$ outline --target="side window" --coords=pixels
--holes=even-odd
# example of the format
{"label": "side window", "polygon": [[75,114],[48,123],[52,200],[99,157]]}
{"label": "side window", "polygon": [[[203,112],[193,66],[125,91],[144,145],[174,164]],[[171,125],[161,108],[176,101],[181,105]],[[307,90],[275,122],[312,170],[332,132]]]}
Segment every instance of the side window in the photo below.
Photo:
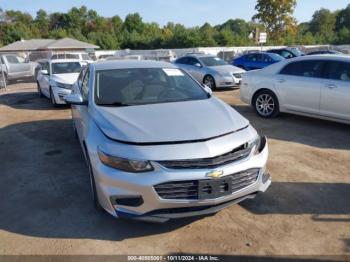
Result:
{"label": "side window", "polygon": [[188,64],[188,58],[187,57],[183,57],[179,59],[175,62],[177,63],[182,64]]}
{"label": "side window", "polygon": [[297,76],[308,77],[320,78],[323,77],[322,73],[324,62],[325,61],[318,60],[314,60],[316,61],[309,60],[311,61],[303,61],[290,63],[283,68],[280,72],[280,74]]}
{"label": "side window", "polygon": [[42,70],[47,70],[50,75],[50,66],[49,62],[46,62],[42,64]]}
{"label": "side window", "polygon": [[4,61],[2,56],[0,56],[1,60],[0,61],[1,64],[4,64]]}
{"label": "side window", "polygon": [[8,55],[10,56],[6,56],[7,61],[11,64],[16,64],[20,63],[20,62],[16,56],[12,56]]}
{"label": "side window", "polygon": [[255,62],[257,61],[257,58],[255,54],[250,54],[246,56],[245,59],[246,61]]}
{"label": "side window", "polygon": [[267,63],[271,63],[272,61],[272,60],[268,55],[262,54],[262,62]]}
{"label": "side window", "polygon": [[200,62],[198,60],[198,59],[192,57],[188,57],[188,64],[194,66],[194,65],[199,63],[200,64]]}
{"label": "side window", "polygon": [[328,69],[326,74],[327,78],[334,80],[345,81],[349,82],[350,80],[350,63],[344,62],[340,62],[332,61],[327,63],[328,65]]}
{"label": "side window", "polygon": [[89,84],[88,86],[90,71],[91,70],[87,69],[82,82],[81,91],[83,99],[87,101],[88,99],[89,89]]}

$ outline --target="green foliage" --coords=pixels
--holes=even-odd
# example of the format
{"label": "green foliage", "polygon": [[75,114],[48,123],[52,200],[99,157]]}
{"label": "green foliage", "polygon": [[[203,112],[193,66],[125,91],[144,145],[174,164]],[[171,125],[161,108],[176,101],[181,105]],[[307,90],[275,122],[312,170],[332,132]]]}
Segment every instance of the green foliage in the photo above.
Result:
{"label": "green foliage", "polygon": [[286,45],[305,44],[350,44],[350,4],[344,9],[334,12],[324,9],[316,11],[310,22],[297,25],[293,16],[296,0],[258,0],[256,6],[257,14],[253,17],[256,22],[250,22],[240,19],[231,19],[220,25],[213,26],[207,23],[199,27],[186,28],[184,25],[171,23],[161,27],[156,23],[147,23],[143,21],[141,16],[137,13],[127,15],[124,21],[117,15],[110,18],[100,16],[95,10],[89,10],[84,6],[71,8],[67,13],[56,12],[48,14],[42,9],[38,10],[34,19],[27,13],[10,10],[5,11],[0,8],[0,47],[21,39],[42,38],[58,38],[70,37],[95,44],[104,49],[118,49],[122,48],[141,49],[174,48],[206,47],[215,46],[241,46],[256,45],[255,39],[250,39],[249,35],[257,29],[268,32],[268,44]]}
{"label": "green foliage", "polygon": [[296,6],[297,2],[296,0],[258,0],[255,8],[258,13],[252,18],[263,24],[269,35],[271,40],[276,41],[282,41],[283,38],[294,37],[296,30],[296,21],[293,16],[294,10]]}

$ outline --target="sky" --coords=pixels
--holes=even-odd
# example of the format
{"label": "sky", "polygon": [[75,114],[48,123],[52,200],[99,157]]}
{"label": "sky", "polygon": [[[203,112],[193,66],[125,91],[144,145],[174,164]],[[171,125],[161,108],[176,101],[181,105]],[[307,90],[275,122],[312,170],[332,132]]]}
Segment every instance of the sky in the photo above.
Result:
{"label": "sky", "polygon": [[[212,25],[221,24],[229,19],[242,18],[249,21],[255,12],[254,8],[257,0],[116,0],[112,1],[102,0],[33,0],[0,0],[0,7],[4,10],[10,9],[24,11],[30,13],[33,17],[40,8],[45,9],[48,13],[57,12],[65,12],[74,6],[86,5],[88,9],[93,9],[97,11],[99,15],[110,17],[114,15],[119,15],[123,20],[128,13],[138,12],[145,22],[156,22],[161,25],[165,25],[169,21],[183,24],[189,27],[203,25],[206,21]],[[333,11],[339,9],[344,8],[350,3],[349,0],[299,0],[294,14],[298,22],[305,22],[310,20],[314,12],[322,7],[327,8]]]}

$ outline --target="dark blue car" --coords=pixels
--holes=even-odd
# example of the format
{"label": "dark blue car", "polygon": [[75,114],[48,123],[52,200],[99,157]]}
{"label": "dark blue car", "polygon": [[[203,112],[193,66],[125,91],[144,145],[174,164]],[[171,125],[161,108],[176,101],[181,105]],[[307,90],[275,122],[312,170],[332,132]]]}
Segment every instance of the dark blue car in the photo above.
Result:
{"label": "dark blue car", "polygon": [[237,58],[232,61],[232,65],[236,66],[248,71],[251,70],[260,69],[266,67],[270,65],[278,62],[283,60],[285,59],[281,56],[273,53],[262,52],[258,52],[260,53],[252,53],[241,56]]}

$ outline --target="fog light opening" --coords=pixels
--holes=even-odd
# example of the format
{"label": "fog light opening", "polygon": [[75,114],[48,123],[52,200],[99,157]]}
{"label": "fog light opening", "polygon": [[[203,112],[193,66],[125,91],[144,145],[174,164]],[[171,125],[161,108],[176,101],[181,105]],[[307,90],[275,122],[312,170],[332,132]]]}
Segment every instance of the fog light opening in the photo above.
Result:
{"label": "fog light opening", "polygon": [[262,178],[262,182],[265,184],[270,178],[270,174],[268,173],[263,173]]}
{"label": "fog light opening", "polygon": [[132,207],[136,207],[141,206],[144,202],[142,197],[140,196],[111,196],[110,199],[113,206],[118,205],[128,206]]}

